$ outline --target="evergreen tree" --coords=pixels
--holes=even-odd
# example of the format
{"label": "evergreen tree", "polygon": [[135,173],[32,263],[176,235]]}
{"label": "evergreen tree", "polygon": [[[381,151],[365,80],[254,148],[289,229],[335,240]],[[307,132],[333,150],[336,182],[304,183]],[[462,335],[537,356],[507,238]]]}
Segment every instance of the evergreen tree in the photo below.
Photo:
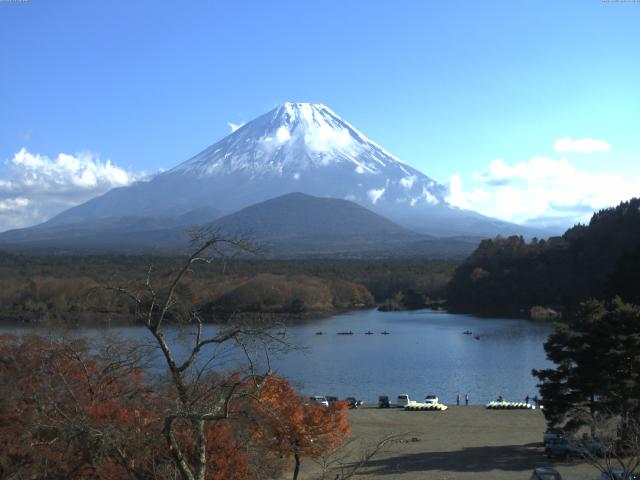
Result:
{"label": "evergreen tree", "polygon": [[540,381],[539,388],[543,398],[545,418],[552,427],[566,423],[569,428],[593,424],[593,419],[599,415],[619,415],[622,419],[637,420],[640,413],[640,307],[628,304],[616,297],[608,307],[599,302],[592,301],[582,304],[579,314],[572,323],[558,325],[544,346],[548,359],[555,363],[556,368],[532,371]]}

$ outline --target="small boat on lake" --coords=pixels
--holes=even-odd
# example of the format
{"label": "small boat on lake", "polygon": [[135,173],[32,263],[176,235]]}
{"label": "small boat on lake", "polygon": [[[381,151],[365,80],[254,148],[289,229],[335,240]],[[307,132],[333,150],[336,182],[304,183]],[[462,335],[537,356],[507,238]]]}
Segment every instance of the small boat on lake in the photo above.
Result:
{"label": "small boat on lake", "polygon": [[480,340],[480,336],[479,335],[475,335],[474,338],[474,339],[479,340]]}
{"label": "small boat on lake", "polygon": [[350,331],[346,332],[348,331],[342,332],[337,332],[338,335],[353,335],[353,333],[350,329]]}
{"label": "small boat on lake", "polygon": [[319,331],[314,334],[318,335],[323,335],[323,332],[321,331]]}
{"label": "small boat on lake", "polygon": [[371,331],[367,331],[366,333],[365,331],[365,335],[372,335],[375,333]]}
{"label": "small boat on lake", "polygon": [[463,333],[463,334],[468,335],[472,335],[472,332],[469,330],[465,330]]}
{"label": "small boat on lake", "polygon": [[389,332],[385,330],[386,331],[381,332],[382,335],[388,335],[391,333]]}

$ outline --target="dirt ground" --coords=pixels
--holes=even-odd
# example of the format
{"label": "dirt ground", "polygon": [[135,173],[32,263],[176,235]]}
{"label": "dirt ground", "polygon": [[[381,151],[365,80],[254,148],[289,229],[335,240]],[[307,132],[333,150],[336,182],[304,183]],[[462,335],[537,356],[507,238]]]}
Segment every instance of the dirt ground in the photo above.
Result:
{"label": "dirt ground", "polygon": [[[546,458],[543,453],[542,436],[546,423],[540,410],[488,410],[480,406],[454,406],[443,412],[412,412],[394,408],[388,409],[364,408],[349,411],[353,437],[357,439],[353,444],[352,460],[356,458],[366,446],[390,433],[406,433],[408,441],[396,442],[372,460],[356,477],[361,479],[494,480],[529,480],[534,468],[540,466],[553,466],[561,473],[563,480],[596,480],[599,473],[594,467],[575,461],[571,463]],[[302,478],[316,478],[318,468],[309,459],[303,462]]]}

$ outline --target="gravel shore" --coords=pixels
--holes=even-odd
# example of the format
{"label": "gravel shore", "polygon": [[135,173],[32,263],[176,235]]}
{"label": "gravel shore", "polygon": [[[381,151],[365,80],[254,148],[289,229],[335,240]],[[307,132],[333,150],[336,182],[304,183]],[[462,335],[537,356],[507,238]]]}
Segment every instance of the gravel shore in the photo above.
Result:
{"label": "gravel shore", "polygon": [[[534,468],[540,466],[553,466],[562,474],[563,480],[595,480],[599,473],[593,467],[576,461],[571,463],[547,459],[543,453],[542,436],[546,426],[542,413],[538,410],[488,410],[481,406],[454,406],[443,412],[412,412],[394,408],[389,409],[365,408],[350,411],[353,443],[350,459],[355,460],[365,450],[365,446],[389,434],[405,433],[407,440],[393,443],[390,447],[370,461],[356,478],[369,479],[498,480],[529,480]],[[314,478],[318,470],[311,460],[304,460],[302,478]]]}

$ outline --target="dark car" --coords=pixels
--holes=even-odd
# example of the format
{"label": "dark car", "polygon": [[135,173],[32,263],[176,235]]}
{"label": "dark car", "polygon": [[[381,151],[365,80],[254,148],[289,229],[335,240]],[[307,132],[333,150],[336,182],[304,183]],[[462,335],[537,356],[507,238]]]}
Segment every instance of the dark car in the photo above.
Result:
{"label": "dark car", "polygon": [[549,443],[558,439],[564,436],[563,431],[560,429],[549,429],[543,433],[543,442],[545,446]]}
{"label": "dark car", "polygon": [[546,444],[544,453],[550,458],[570,459],[582,456],[580,446],[573,437],[561,437],[550,441]]}
{"label": "dark car", "polygon": [[529,480],[562,480],[561,475],[554,468],[548,467],[540,467],[535,469]]}
{"label": "dark car", "polygon": [[332,396],[325,396],[325,397],[330,405],[331,404],[339,400],[338,397]]}
{"label": "dark car", "polygon": [[627,472],[626,474],[624,469],[620,468],[615,468],[608,471],[602,472],[598,479],[599,480],[638,480],[640,477],[638,474]]}
{"label": "dark car", "polygon": [[358,408],[359,405],[360,407],[360,402],[354,397],[347,397],[346,396],[345,401],[348,402],[349,408],[353,409]]}
{"label": "dark car", "polygon": [[385,395],[381,395],[383,396],[379,396],[378,405],[379,408],[389,408],[390,406],[390,404],[389,397]]}

